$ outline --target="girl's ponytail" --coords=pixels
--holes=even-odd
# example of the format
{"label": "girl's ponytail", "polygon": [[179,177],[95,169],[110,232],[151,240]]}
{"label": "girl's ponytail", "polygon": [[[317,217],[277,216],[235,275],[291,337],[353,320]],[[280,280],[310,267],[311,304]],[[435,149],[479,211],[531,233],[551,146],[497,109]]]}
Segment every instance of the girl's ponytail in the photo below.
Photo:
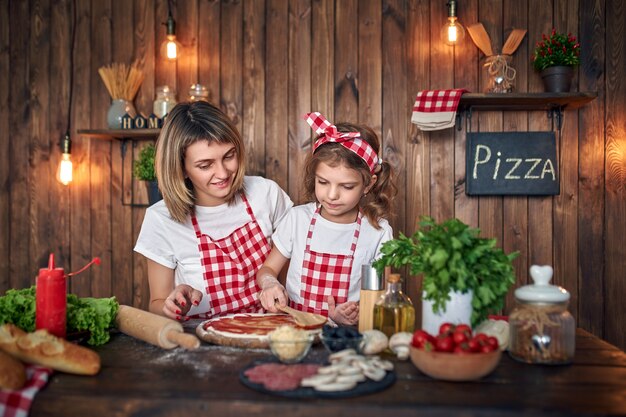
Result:
{"label": "girl's ponytail", "polygon": [[376,182],[369,192],[363,199],[361,203],[361,210],[375,228],[380,228],[379,221],[382,218],[389,219],[392,209],[393,200],[397,192],[397,188],[394,183],[394,176],[393,169],[387,161],[383,161],[379,166],[376,172],[377,178]]}

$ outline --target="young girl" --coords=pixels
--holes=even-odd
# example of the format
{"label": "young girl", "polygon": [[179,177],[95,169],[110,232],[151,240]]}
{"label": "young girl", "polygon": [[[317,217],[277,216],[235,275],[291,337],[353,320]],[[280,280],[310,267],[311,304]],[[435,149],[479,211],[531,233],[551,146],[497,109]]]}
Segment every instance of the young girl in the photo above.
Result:
{"label": "young girl", "polygon": [[168,116],[156,145],[155,169],[163,200],[147,209],[135,250],[147,258],[150,299],[150,311],[179,320],[187,320],[191,317],[207,318],[234,312],[254,312],[262,310],[257,298],[256,274],[271,250],[270,239],[279,221],[294,204],[275,182],[259,177],[244,177],[245,155],[243,141],[237,129],[220,109],[204,101],[178,104]]}
{"label": "young girl", "polygon": [[[276,311],[275,302],[286,305],[288,298],[291,306],[297,309],[326,315],[336,323],[352,325],[357,324],[361,265],[369,263],[378,256],[381,244],[393,238],[391,227],[385,218],[390,214],[391,200],[396,190],[391,180],[391,166],[378,157],[379,141],[374,131],[367,127],[345,123],[334,126],[319,113],[306,114],[307,123],[319,134],[305,167],[305,196],[313,202],[293,208],[281,223],[272,238],[274,246],[264,265],[257,274],[257,281],[262,289],[259,298],[264,308],[272,313]],[[291,259],[287,275],[286,290],[275,278],[289,259]]]}

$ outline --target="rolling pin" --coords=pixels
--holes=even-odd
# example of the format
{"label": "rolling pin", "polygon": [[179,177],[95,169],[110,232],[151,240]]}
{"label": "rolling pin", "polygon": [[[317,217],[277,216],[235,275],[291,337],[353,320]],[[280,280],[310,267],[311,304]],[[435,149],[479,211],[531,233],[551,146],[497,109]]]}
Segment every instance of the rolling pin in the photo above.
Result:
{"label": "rolling pin", "polygon": [[142,310],[124,305],[120,305],[116,318],[117,327],[121,332],[165,349],[172,349],[178,346],[191,350],[198,348],[200,344],[200,340],[193,334],[185,333],[181,324],[171,319]]}

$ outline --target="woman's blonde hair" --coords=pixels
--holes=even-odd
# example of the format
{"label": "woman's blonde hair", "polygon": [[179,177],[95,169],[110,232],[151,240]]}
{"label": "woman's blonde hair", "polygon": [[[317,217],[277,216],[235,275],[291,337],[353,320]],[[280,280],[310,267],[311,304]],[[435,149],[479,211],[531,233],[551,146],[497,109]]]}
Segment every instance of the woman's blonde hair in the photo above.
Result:
{"label": "woman's blonde hair", "polygon": [[209,144],[214,142],[221,143],[232,143],[235,147],[239,167],[233,179],[231,191],[225,199],[227,203],[232,204],[237,194],[242,191],[245,172],[245,156],[243,140],[237,129],[224,112],[215,106],[204,101],[178,103],[168,115],[156,144],[155,169],[159,188],[163,196],[164,201],[173,219],[181,223],[185,222],[189,215],[193,214],[196,197],[191,181],[185,178],[184,162],[186,150],[190,145],[199,141],[205,141]]}
{"label": "woman's blonde hair", "polygon": [[[323,162],[330,166],[335,167],[342,164],[347,167],[356,170],[360,173],[366,187],[370,184],[373,176],[365,161],[356,154],[338,143],[329,142],[322,145],[308,156],[305,164],[304,187],[305,200],[310,201],[316,201],[315,192],[315,178],[318,165]],[[374,173],[377,177],[376,182],[366,195],[361,200],[359,204],[361,210],[373,227],[380,230],[379,219],[384,218],[389,219],[391,212],[393,199],[397,192],[397,188],[393,182],[393,170],[389,162],[383,161],[376,169]],[[380,142],[377,135],[370,127],[348,123],[339,123],[335,125],[340,132],[359,132],[361,136],[377,153],[380,158]]]}

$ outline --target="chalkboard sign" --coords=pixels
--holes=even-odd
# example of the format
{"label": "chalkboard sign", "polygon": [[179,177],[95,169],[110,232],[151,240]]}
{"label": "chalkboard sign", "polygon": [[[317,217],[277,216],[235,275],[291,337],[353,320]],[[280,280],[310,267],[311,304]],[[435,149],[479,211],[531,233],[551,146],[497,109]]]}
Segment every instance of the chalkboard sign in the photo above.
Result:
{"label": "chalkboard sign", "polygon": [[467,133],[466,193],[470,195],[558,195],[560,191],[559,180],[558,162],[556,158],[556,142],[554,132],[491,132],[487,133]]}

